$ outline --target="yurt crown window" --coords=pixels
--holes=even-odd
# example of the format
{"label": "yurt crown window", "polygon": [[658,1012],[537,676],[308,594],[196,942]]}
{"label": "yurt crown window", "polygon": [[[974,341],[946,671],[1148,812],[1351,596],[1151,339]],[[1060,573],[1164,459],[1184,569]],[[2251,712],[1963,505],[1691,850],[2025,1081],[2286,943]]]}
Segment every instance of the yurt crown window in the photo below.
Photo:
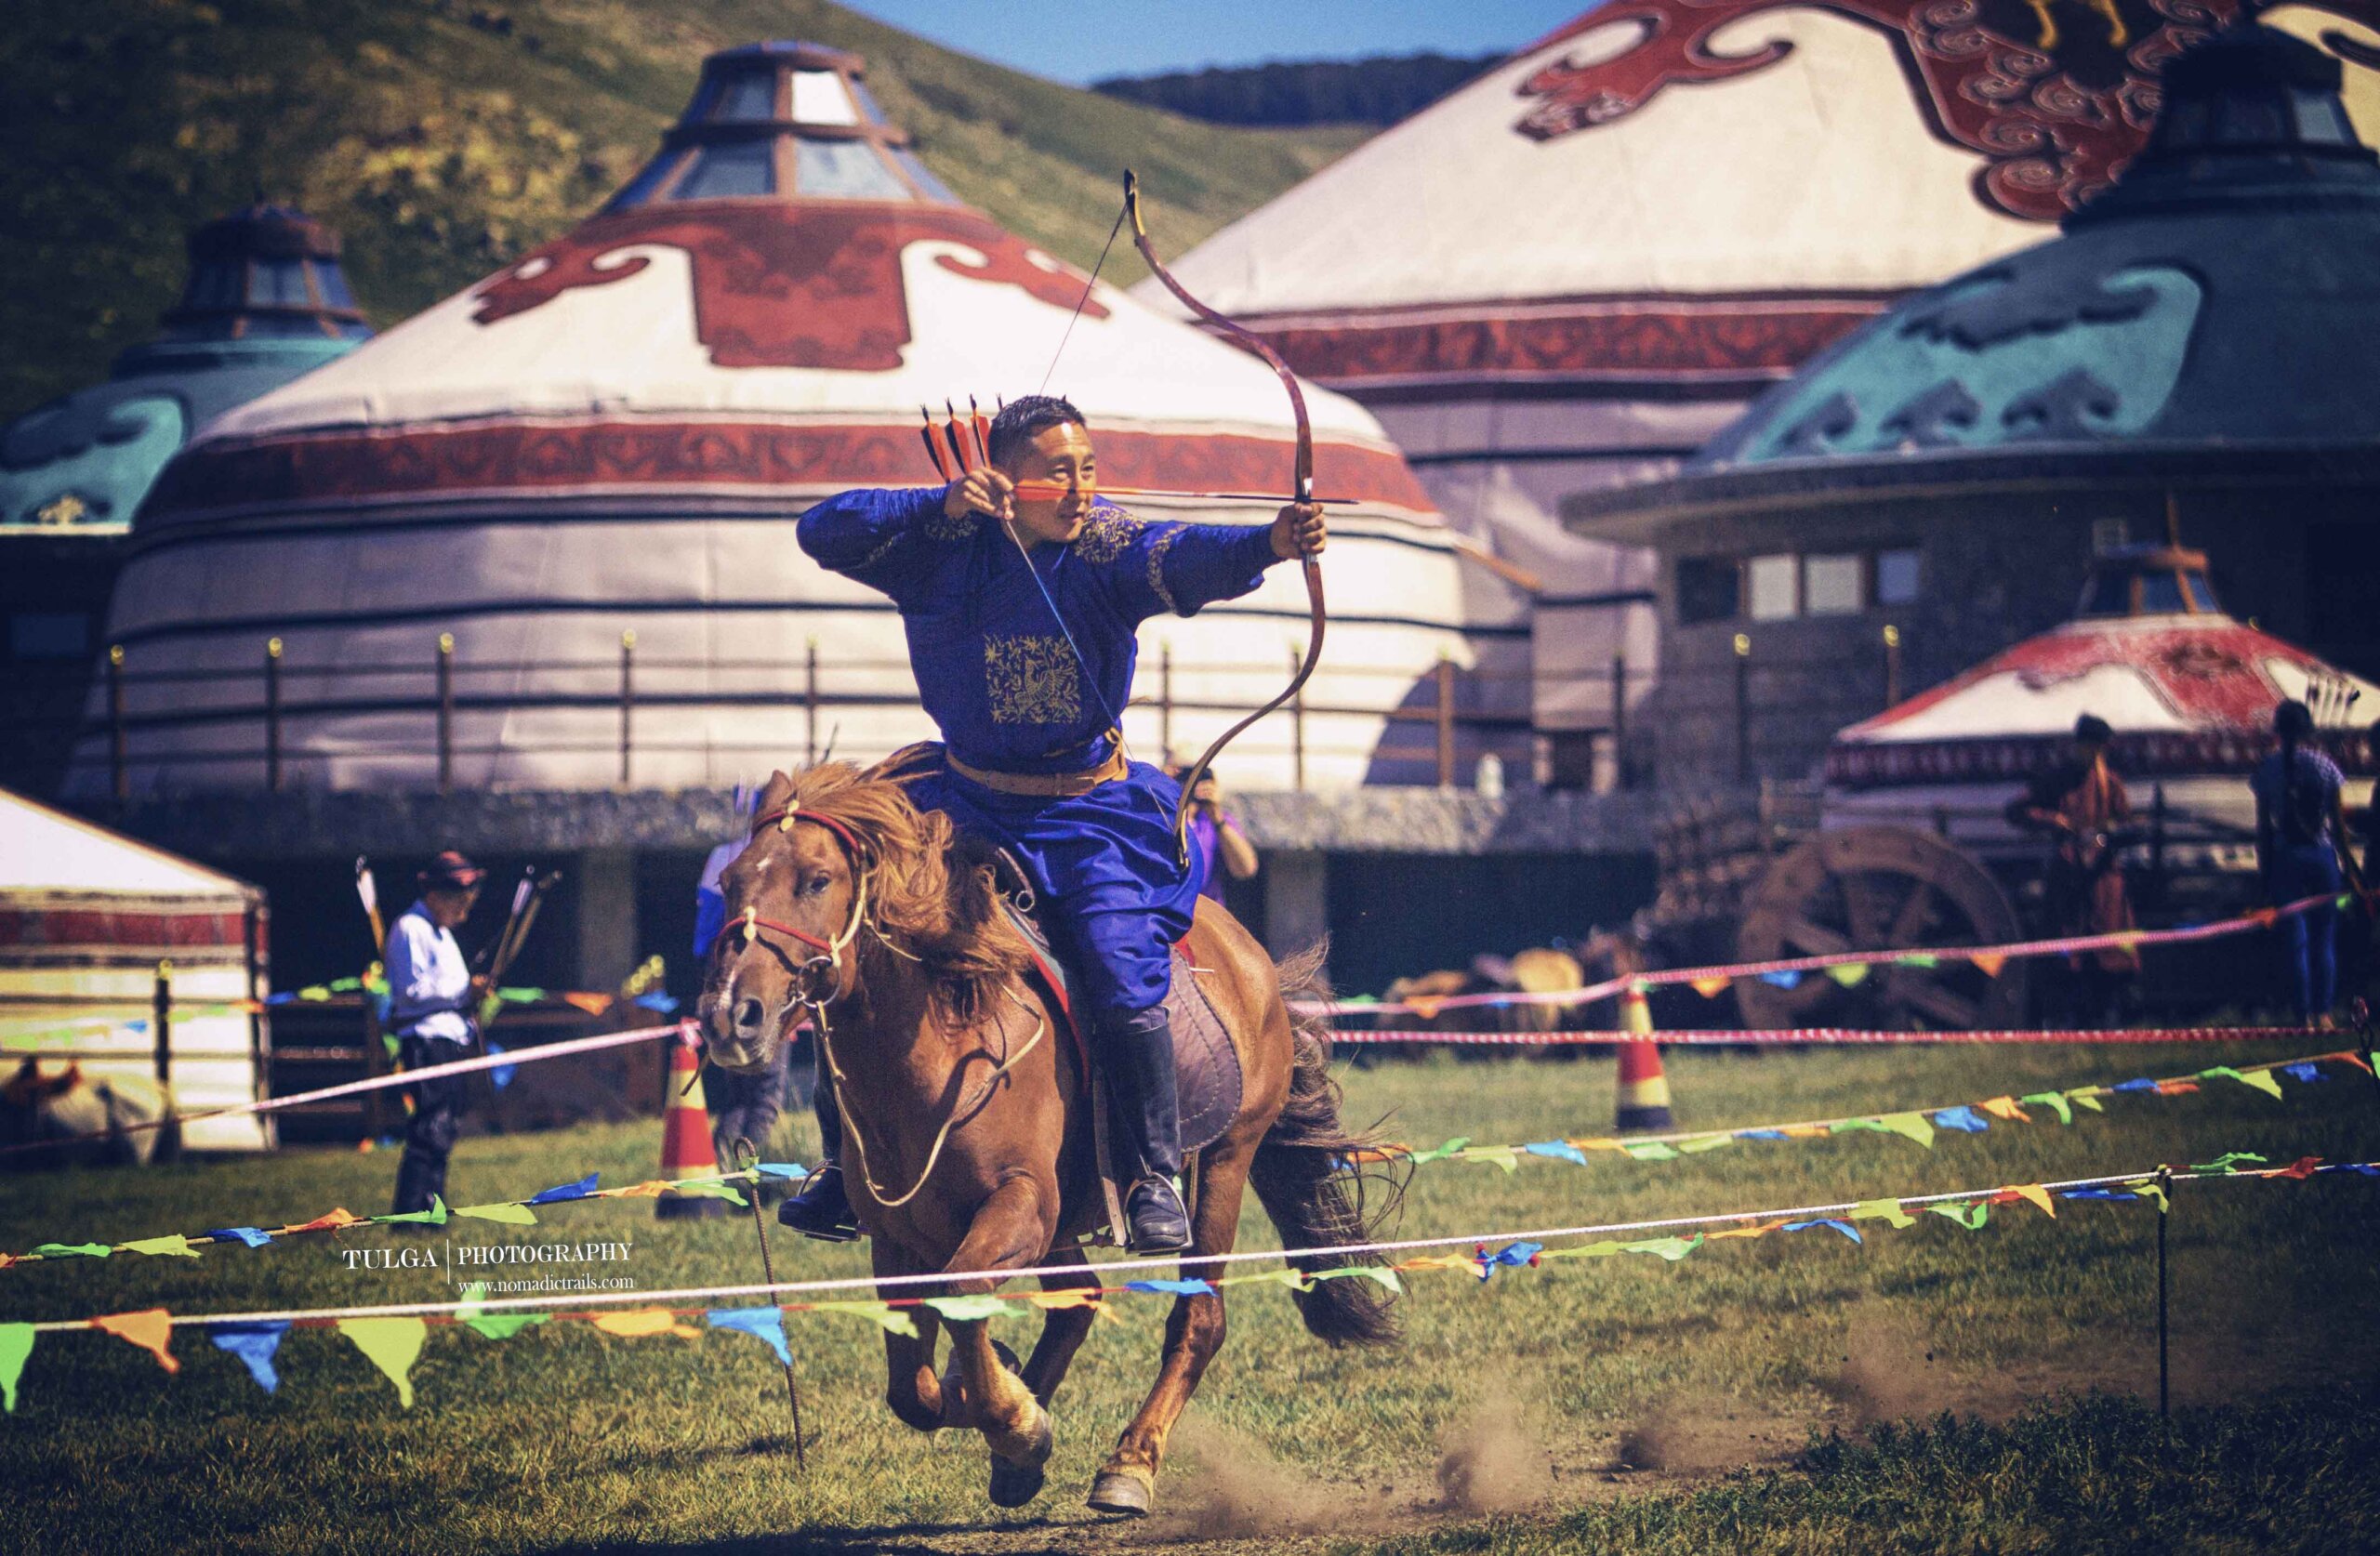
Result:
{"label": "yurt crown window", "polygon": [[194,271],[185,295],[184,309],[188,310],[229,311],[241,307],[244,266],[238,261],[218,261],[201,265]]}
{"label": "yurt crown window", "polygon": [[805,125],[852,125],[860,123],[859,114],[841,76],[831,71],[799,70],[792,73],[791,117],[796,123]]}
{"label": "yurt crown window", "polygon": [[2084,586],[2078,616],[2103,618],[2162,614],[2220,613],[2220,606],[2207,578],[2203,554],[2176,547],[2140,546],[2103,554],[2096,559]]}
{"label": "yurt crown window", "polygon": [[2304,141],[2315,144],[2348,146],[2356,144],[2355,134],[2341,99],[2331,92],[2294,87],[2291,94],[2299,137]]}
{"label": "yurt crown window", "polygon": [[850,86],[866,119],[871,123],[881,124],[886,123],[886,115],[863,79],[853,75],[850,80]]}
{"label": "yurt crown window", "polygon": [[607,211],[633,208],[648,202],[687,159],[684,155],[665,153],[644,167],[605,207]]}
{"label": "yurt crown window", "polygon": [[919,158],[906,148],[891,147],[891,152],[895,161],[915,184],[930,200],[957,204],[957,196],[930,171]]}
{"label": "yurt crown window", "polygon": [[897,201],[910,199],[910,193],[866,141],[814,139],[806,137],[797,139],[797,192],[805,197]]}
{"label": "yurt crown window", "polygon": [[304,309],[311,306],[305,277],[305,262],[297,258],[251,261],[247,281],[246,300],[251,307]]}
{"label": "yurt crown window", "polygon": [[692,170],[677,184],[669,198],[680,201],[763,196],[775,192],[773,149],[767,140],[749,140],[707,146],[701,151]]}
{"label": "yurt crown window", "polygon": [[766,123],[777,119],[775,79],[774,72],[763,70],[728,77],[721,86],[717,105],[706,117],[712,123]]}
{"label": "yurt crown window", "polygon": [[351,310],[357,306],[346,282],[341,269],[336,262],[320,259],[308,261],[322,305],[332,309]]}

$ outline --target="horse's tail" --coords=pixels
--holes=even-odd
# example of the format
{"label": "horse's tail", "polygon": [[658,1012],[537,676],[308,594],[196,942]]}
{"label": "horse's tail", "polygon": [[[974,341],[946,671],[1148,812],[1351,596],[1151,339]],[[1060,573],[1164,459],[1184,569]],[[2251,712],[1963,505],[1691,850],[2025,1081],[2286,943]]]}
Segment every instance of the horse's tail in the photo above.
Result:
{"label": "horse's tail", "polygon": [[[1367,1207],[1364,1179],[1347,1159],[1377,1144],[1370,1136],[1348,1131],[1340,1120],[1341,1088],[1329,1073],[1328,1022],[1320,1017],[1293,1015],[1294,1048],[1289,1097],[1250,1164],[1250,1183],[1288,1249],[1333,1247],[1368,1242],[1401,1199],[1401,1184],[1391,1183],[1384,1200]],[[1390,1287],[1368,1277],[1346,1276],[1318,1282],[1294,1297],[1309,1331],[1332,1346],[1391,1344],[1400,1337]],[[1284,1000],[1327,994],[1321,972],[1326,942],[1289,958],[1277,969]],[[1330,1255],[1310,1259],[1289,1257],[1291,1266],[1309,1272],[1383,1262],[1375,1255]]]}

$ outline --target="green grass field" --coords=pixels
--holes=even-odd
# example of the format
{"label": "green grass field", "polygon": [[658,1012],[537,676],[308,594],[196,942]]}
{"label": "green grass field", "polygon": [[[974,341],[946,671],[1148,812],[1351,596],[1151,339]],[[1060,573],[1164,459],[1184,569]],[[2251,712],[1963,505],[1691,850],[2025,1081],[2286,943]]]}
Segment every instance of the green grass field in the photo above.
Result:
{"label": "green grass field", "polygon": [[[1410,1275],[1407,1342],[1384,1353],[1332,1353],[1307,1338],[1277,1289],[1235,1295],[1230,1338],[1176,1439],[1154,1521],[1122,1530],[1091,1521],[1078,1499],[1153,1371],[1163,1302],[1128,1298],[1095,1333],[1059,1399],[1051,1488],[1026,1521],[992,1519],[974,1439],[911,1434],[879,1404],[880,1354],[872,1325],[831,1314],[788,1318],[812,1437],[808,1475],[794,1471],[781,1375],[763,1346],[741,1335],[625,1339],[559,1323],[499,1342],[440,1326],[413,1370],[414,1408],[345,1340],[324,1329],[287,1337],[275,1397],[195,1333],[178,1337],[178,1376],[101,1333],[43,1337],[0,1433],[0,1549],[34,1550],[1084,1549],[1119,1543],[1344,1550],[2366,1550],[2380,1545],[2380,1434],[2363,1416],[2380,1364],[2380,1181],[2338,1174],[2304,1183],[2237,1180],[2178,1187],[2172,1231],[2175,1423],[2155,1419],[2155,1213],[2144,1205],[2006,1206],[1976,1233],[1932,1215],[1855,1246],[1827,1231],[1715,1243],[1676,1264],[1631,1256],[1468,1276]],[[1932,1151],[1877,1133],[1735,1148],[1669,1162],[1433,1164],[1417,1172],[1396,1235],[1495,1232],[2040,1181],[2254,1150],[2278,1160],[2380,1156],[2380,1098],[2364,1076],[2340,1069],[2278,1102],[2226,1080],[2192,1096],[2110,1098],[2107,1115],[1942,1135]],[[2283,1056],[2239,1049],[1946,1048],[1671,1057],[1682,1127],[1736,1126],[1920,1106]],[[393,1155],[331,1153],[13,1179],[0,1206],[0,1248],[384,1209]],[[448,1271],[349,1270],[341,1249],[391,1246],[382,1229],[183,1259],[117,1255],[0,1272],[0,1319],[75,1317],[162,1304],[180,1313],[453,1298]],[[1347,1072],[1348,1114],[1408,1141],[1522,1141],[1603,1132],[1612,1109],[1608,1063],[1434,1062]],[[627,1272],[645,1290],[759,1279],[749,1220],[656,1223],[646,1201],[556,1206],[535,1230],[470,1225],[456,1241],[632,1239]],[[659,1131],[649,1125],[465,1141],[449,1198],[512,1198],[592,1169],[616,1184],[651,1175]],[[777,1240],[781,1275],[855,1273],[856,1251]],[[788,1127],[775,1154],[803,1153],[808,1124]],[[1243,1246],[1272,1237],[1251,1206]]]}

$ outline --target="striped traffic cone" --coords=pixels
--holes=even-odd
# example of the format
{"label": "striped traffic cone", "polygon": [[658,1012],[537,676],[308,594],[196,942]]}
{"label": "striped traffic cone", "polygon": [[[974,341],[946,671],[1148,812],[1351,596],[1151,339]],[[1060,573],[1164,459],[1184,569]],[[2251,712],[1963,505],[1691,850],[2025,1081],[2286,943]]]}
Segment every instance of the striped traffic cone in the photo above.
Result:
{"label": "striped traffic cone", "polygon": [[[714,1175],[719,1171],[700,1076],[700,1062],[694,1048],[683,1043],[672,1043],[665,1088],[664,1133],[660,1177],[672,1180]],[[701,1219],[722,1213],[725,1203],[709,1195],[663,1194],[654,1201],[658,1219]]]}
{"label": "striped traffic cone", "polygon": [[1638,1036],[1619,1042],[1616,1127],[1621,1133],[1666,1129],[1672,1126],[1671,1097],[1658,1045],[1647,1039],[1654,1031],[1644,984],[1632,982],[1620,997],[1622,1031]]}

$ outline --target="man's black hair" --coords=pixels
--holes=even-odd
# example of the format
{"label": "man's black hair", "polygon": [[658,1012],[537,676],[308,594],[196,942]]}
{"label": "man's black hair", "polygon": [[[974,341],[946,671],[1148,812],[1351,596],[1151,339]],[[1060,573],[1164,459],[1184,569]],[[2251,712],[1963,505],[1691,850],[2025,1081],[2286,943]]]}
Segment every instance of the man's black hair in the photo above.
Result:
{"label": "man's black hair", "polygon": [[2291,741],[2301,741],[2310,736],[2314,729],[2314,722],[2308,705],[2296,698],[2282,701],[2276,708],[2273,722],[2275,732]]}
{"label": "man's black hair", "polygon": [[2111,728],[2106,720],[2095,715],[2086,713],[2077,719],[2072,737],[2079,742],[2104,745],[2109,742],[2112,732]]}
{"label": "man's black hair", "polygon": [[1078,409],[1064,397],[1036,394],[1007,402],[991,423],[987,451],[992,463],[1004,467],[1034,436],[1052,427],[1068,424],[1087,428],[1087,421]]}

